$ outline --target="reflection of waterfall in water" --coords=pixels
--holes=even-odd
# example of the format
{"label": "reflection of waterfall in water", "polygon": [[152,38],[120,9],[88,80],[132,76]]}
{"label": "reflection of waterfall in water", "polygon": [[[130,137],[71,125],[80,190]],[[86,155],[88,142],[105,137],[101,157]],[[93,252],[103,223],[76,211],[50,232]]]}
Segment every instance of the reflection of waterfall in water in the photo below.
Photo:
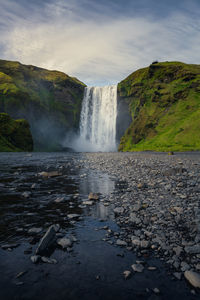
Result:
{"label": "reflection of waterfall in water", "polygon": [[80,122],[80,134],[79,147],[81,151],[116,151],[116,129],[117,107],[117,84],[112,86],[98,87],[86,87],[83,101]]}

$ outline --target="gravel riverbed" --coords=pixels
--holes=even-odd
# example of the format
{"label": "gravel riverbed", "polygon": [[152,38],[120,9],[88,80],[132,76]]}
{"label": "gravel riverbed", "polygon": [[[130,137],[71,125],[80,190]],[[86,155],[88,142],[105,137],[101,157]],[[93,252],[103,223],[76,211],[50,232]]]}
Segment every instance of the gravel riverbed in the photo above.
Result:
{"label": "gravel riverbed", "polygon": [[[200,153],[175,153],[175,155],[168,155],[165,153],[157,153],[145,152],[143,153],[103,153],[85,154],[84,159],[77,162],[81,165],[84,164],[86,168],[100,170],[119,180],[120,184],[124,184],[123,192],[108,197],[101,200],[105,205],[113,207],[115,214],[117,223],[121,230],[119,234],[114,234],[116,244],[129,250],[137,253],[138,257],[147,257],[151,255],[158,257],[165,262],[170,274],[179,280],[184,276],[190,283],[193,287],[200,287],[200,175]],[[132,267],[135,272],[141,272],[143,269],[141,260],[137,265]],[[110,230],[107,235],[107,241],[114,235]]]}

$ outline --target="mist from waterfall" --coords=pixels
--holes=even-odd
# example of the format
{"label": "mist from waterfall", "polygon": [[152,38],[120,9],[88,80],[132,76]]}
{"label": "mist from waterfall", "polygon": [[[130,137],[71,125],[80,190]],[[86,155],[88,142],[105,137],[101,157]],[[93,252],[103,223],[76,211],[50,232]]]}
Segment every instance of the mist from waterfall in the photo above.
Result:
{"label": "mist from waterfall", "polygon": [[111,85],[113,86],[97,87],[86,87],[85,90],[80,119],[80,138],[78,144],[80,144],[75,147],[82,151],[94,152],[98,151],[107,152],[117,151],[116,138],[116,129],[117,107],[117,85]]}

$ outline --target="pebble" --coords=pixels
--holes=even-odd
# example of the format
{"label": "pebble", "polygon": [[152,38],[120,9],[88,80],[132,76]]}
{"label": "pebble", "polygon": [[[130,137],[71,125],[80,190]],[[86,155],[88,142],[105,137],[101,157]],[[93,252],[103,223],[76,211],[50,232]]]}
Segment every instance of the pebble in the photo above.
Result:
{"label": "pebble", "polygon": [[131,271],[127,270],[126,269],[123,273],[125,279],[131,278],[130,277],[131,275]]}
{"label": "pebble", "polygon": [[133,271],[141,273],[142,271],[143,273],[144,267],[142,264],[134,264],[132,265],[131,266],[133,270]]}
{"label": "pebble", "polygon": [[193,271],[188,271],[188,270],[184,272],[184,276],[191,285],[196,288],[200,288],[200,274]]}

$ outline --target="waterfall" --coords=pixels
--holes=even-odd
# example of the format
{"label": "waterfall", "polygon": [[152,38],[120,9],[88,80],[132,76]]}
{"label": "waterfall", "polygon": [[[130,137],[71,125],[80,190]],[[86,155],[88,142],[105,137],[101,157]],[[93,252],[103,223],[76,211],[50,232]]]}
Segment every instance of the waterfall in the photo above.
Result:
{"label": "waterfall", "polygon": [[111,85],[113,86],[97,87],[86,87],[85,90],[80,120],[80,142],[84,151],[104,151],[102,152],[117,151],[116,140],[116,128],[117,106],[117,85]]}

